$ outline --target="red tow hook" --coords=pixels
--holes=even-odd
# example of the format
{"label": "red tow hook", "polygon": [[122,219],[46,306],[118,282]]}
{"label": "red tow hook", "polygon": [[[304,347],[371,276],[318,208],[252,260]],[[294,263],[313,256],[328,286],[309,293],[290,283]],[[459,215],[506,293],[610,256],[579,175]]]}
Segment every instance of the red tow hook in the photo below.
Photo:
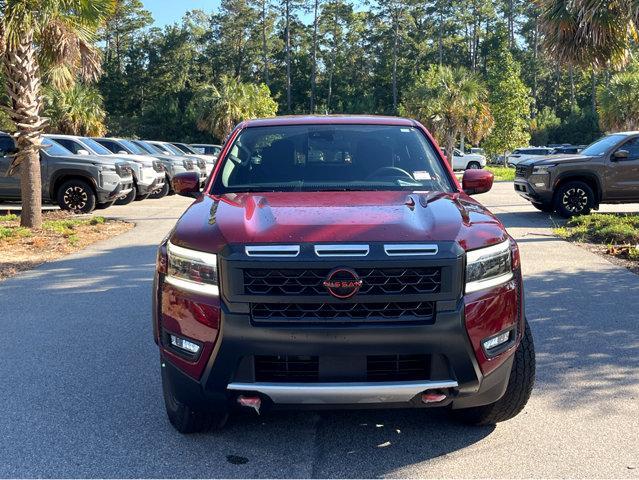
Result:
{"label": "red tow hook", "polygon": [[426,404],[431,403],[437,403],[442,401],[446,399],[447,395],[442,393],[436,392],[426,392],[422,393],[421,398],[422,402]]}
{"label": "red tow hook", "polygon": [[256,411],[259,416],[260,413],[261,401],[260,397],[255,396],[251,397],[241,395],[237,397],[237,402],[242,406],[252,408]]}

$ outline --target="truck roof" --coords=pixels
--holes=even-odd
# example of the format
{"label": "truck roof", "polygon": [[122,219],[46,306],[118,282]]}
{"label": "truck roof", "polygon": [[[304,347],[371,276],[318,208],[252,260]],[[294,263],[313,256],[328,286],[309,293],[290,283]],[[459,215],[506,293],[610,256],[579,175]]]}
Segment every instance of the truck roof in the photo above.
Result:
{"label": "truck roof", "polygon": [[242,123],[242,127],[272,126],[295,125],[306,125],[317,124],[321,125],[328,124],[356,124],[379,125],[408,126],[415,126],[416,122],[406,118],[387,116],[359,115],[294,115],[290,116],[281,116],[268,118],[249,120]]}

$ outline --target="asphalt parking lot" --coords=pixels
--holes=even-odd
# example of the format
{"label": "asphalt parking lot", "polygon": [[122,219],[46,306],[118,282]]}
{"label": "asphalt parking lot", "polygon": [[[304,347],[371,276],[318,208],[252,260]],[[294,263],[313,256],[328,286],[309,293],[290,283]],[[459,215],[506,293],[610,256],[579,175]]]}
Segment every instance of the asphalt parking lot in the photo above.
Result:
{"label": "asphalt parking lot", "polygon": [[[478,198],[503,220],[521,247],[526,289],[526,309],[536,343],[538,367],[537,384],[527,408],[517,418],[494,427],[473,428],[452,423],[443,412],[433,410],[405,411],[290,412],[235,417],[223,432],[188,436],[177,434],[166,420],[161,395],[158,354],[151,335],[150,298],[155,248],[190,201],[177,196],[99,212],[136,221],[138,227],[120,236],[0,283],[0,324],[3,336],[0,352],[0,477],[548,477],[602,477],[639,478],[639,277],[587,251],[553,237],[550,228],[557,220],[540,213],[513,193],[511,183],[497,183],[493,191]],[[604,207],[606,211],[639,211],[639,205]]]}

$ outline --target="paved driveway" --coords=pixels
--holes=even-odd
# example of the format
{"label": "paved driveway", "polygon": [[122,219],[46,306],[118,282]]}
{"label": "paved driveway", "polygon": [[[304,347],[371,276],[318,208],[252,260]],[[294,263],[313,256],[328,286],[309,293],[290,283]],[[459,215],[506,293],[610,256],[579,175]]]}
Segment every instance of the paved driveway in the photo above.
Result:
{"label": "paved driveway", "polygon": [[[443,413],[431,410],[282,413],[235,418],[224,432],[183,437],[172,430],[164,415],[159,379],[158,353],[150,335],[150,294],[155,247],[190,201],[177,197],[106,210],[107,214],[125,215],[139,222],[136,230],[0,284],[0,477],[129,477],[379,477],[639,477],[639,278],[595,255],[550,236],[550,220],[516,197],[510,184],[499,184],[480,199],[500,216],[521,245],[526,284],[527,311],[537,345],[539,381],[527,409],[515,419],[492,428],[471,428],[451,423]],[[622,209],[639,210],[637,204]]]}

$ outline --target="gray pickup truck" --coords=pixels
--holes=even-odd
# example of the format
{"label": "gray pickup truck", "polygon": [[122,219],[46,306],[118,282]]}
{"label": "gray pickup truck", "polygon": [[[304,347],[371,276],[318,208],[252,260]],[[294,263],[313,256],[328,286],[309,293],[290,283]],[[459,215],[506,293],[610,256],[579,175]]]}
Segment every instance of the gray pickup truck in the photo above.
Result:
{"label": "gray pickup truck", "polygon": [[515,191],[524,198],[530,201],[538,210],[549,213],[554,211],[566,218],[577,215],[587,214],[593,209],[598,209],[599,205],[605,203],[614,204],[639,202],[639,132],[622,132],[605,136],[588,146],[577,155],[556,155],[525,160],[517,164],[514,185]]}
{"label": "gray pickup truck", "polygon": [[137,155],[132,155],[128,153],[119,155],[113,153],[105,147],[91,138],[67,135],[51,134],[45,136],[62,145],[76,155],[93,155],[110,156],[114,159],[128,162],[133,170],[133,189],[126,197],[116,201],[116,205],[125,205],[137,200],[139,201],[147,198],[152,194],[158,192],[163,189],[166,179],[164,166],[160,161],[147,156]]}
{"label": "gray pickup truck", "polygon": [[[128,162],[118,161],[108,157],[75,155],[60,145],[44,137],[43,148],[40,153],[43,201],[47,203],[57,203],[62,209],[86,214],[97,208],[107,208],[120,198],[125,197],[132,191],[133,181],[132,171]],[[8,171],[16,151],[14,139],[8,134],[0,132],[0,201],[19,201],[21,197],[19,172],[8,177]]]}

